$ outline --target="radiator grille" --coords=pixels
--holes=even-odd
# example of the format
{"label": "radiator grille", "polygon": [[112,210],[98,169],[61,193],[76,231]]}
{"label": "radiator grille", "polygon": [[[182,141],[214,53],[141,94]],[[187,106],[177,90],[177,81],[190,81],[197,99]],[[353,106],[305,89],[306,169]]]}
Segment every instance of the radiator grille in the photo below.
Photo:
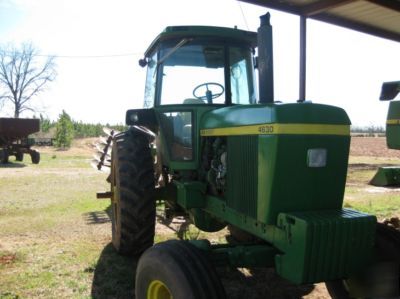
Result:
{"label": "radiator grille", "polygon": [[248,216],[256,218],[257,212],[257,190],[258,156],[258,140],[257,136],[232,136],[227,138],[227,156],[228,160],[227,179],[227,205],[232,208]]}

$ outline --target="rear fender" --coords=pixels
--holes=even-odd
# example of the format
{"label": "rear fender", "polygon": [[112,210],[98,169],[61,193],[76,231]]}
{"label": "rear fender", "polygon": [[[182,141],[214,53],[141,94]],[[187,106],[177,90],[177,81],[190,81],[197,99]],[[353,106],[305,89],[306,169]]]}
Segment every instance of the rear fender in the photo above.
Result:
{"label": "rear fender", "polygon": [[126,125],[133,126],[140,126],[145,127],[154,132],[158,131],[158,123],[154,109],[129,109],[131,110],[127,110],[126,115],[126,120],[125,118]]}

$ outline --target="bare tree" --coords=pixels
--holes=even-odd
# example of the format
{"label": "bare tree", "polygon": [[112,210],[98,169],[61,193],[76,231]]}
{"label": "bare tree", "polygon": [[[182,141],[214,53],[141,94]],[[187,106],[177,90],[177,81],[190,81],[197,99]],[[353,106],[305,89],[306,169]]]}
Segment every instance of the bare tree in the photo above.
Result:
{"label": "bare tree", "polygon": [[46,88],[46,84],[54,80],[56,76],[54,57],[52,56],[45,58],[39,55],[37,50],[30,44],[22,44],[21,49],[10,46],[0,48],[0,100],[11,102],[14,108],[14,117],[18,118],[23,111],[33,111],[35,110],[31,103],[32,99]]}

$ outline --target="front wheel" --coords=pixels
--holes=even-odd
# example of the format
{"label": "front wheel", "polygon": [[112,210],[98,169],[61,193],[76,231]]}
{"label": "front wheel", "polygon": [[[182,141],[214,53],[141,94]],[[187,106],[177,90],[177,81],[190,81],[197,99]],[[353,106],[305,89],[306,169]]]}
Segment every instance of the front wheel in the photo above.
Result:
{"label": "front wheel", "polygon": [[0,149],[0,163],[4,164],[8,163],[9,159],[9,157],[8,150],[6,149]]}
{"label": "front wheel", "polygon": [[171,240],[166,242],[158,243],[146,251],[139,260],[136,272],[135,294],[135,298],[167,299],[174,298],[197,299],[222,299],[226,297],[224,289],[218,276],[214,268],[198,248],[186,241]]}
{"label": "front wheel", "polygon": [[327,290],[333,299],[367,298],[371,299],[376,298],[400,298],[400,232],[393,228],[380,223],[378,223],[376,233],[375,249],[377,261],[365,270],[362,277],[352,277],[348,279],[335,281],[326,283]]}
{"label": "front wheel", "polygon": [[23,156],[24,156],[23,152],[17,152],[15,155],[16,161],[22,162],[23,160]]}
{"label": "front wheel", "polygon": [[32,163],[35,164],[39,164],[40,160],[40,153],[38,151],[34,150],[30,153]]}
{"label": "front wheel", "polygon": [[149,144],[149,139],[145,134],[132,130],[130,130],[119,134],[114,137],[112,150],[111,169],[112,215],[112,243],[118,253],[126,255],[139,255],[148,248],[153,245],[154,240],[156,212],[155,201],[153,197],[155,184],[154,177],[153,161]]}

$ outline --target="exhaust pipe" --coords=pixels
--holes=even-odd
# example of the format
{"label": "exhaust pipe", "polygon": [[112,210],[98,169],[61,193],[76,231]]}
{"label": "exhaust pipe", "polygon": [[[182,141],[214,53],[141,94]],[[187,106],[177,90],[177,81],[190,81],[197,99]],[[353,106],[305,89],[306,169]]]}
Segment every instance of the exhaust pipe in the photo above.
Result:
{"label": "exhaust pipe", "polygon": [[257,32],[258,59],[257,66],[258,64],[259,82],[259,103],[274,103],[274,92],[273,69],[273,50],[272,31],[272,27],[270,23],[270,13],[266,13],[266,14],[260,17],[260,26]]}

